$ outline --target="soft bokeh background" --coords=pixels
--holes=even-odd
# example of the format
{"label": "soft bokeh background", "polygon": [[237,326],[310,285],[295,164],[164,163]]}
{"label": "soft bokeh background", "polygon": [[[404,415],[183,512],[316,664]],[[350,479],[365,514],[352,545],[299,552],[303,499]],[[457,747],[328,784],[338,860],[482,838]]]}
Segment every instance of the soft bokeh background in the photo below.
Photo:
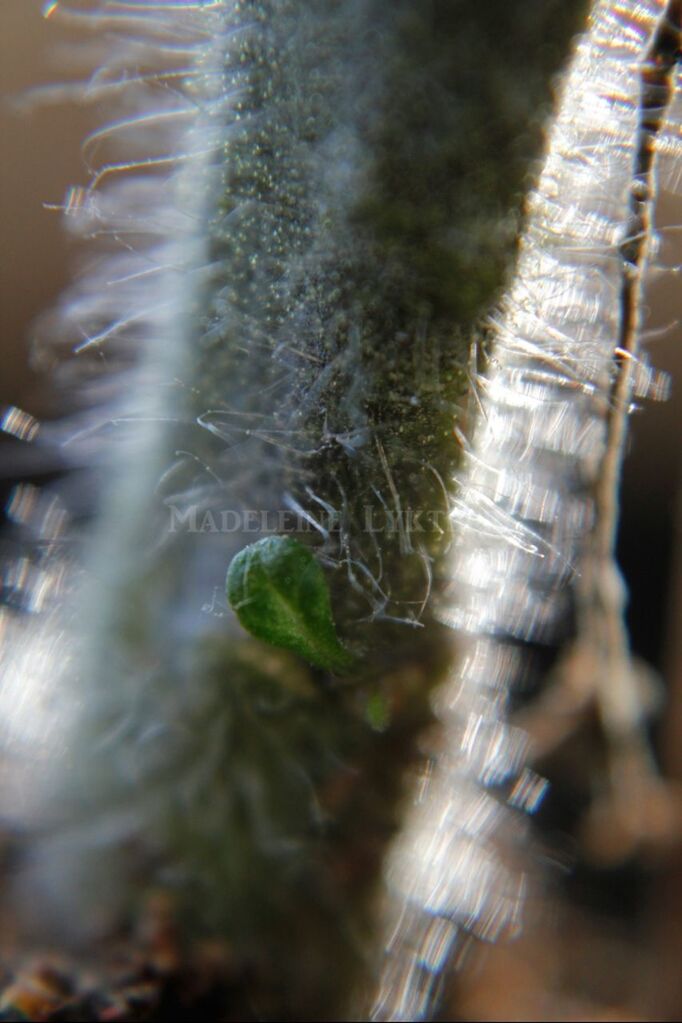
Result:
{"label": "soft bokeh background", "polygon": [[[0,224],[3,238],[0,259],[0,342],[1,348],[0,403],[18,405],[39,416],[51,413],[48,382],[31,368],[31,338],[35,319],[55,302],[77,260],[58,213],[44,206],[61,204],[69,184],[85,183],[87,177],[80,154],[80,141],[96,122],[96,110],[45,101],[30,108],[17,103],[29,88],[63,79],[63,62],[59,56],[60,27],[43,19],[37,0],[0,0],[0,152]],[[630,623],[635,650],[663,675],[669,695],[668,709],[655,731],[656,750],[666,773],[682,781],[682,502],[680,498],[682,414],[682,331],[677,321],[682,315],[682,297],[679,276],[656,274],[648,293],[650,331],[669,325],[670,330],[651,339],[651,361],[673,377],[673,398],[665,404],[648,404],[632,419],[632,451],[625,470],[621,558],[631,591]],[[665,1001],[668,1007],[682,1004],[679,965],[682,959],[682,871],[679,852],[656,865],[649,888],[652,949],[659,948],[661,964],[665,962]],[[660,204],[661,260],[669,266],[682,262],[682,197],[663,193]],[[0,448],[0,483],[6,491],[14,475],[22,472],[24,453],[16,441]],[[622,877],[614,891],[623,892]]]}
{"label": "soft bokeh background", "polygon": [[0,15],[0,141],[2,156],[0,163],[0,202],[2,233],[2,255],[0,261],[0,316],[2,347],[2,400],[29,405],[36,404],[35,380],[28,367],[32,320],[53,303],[68,279],[70,255],[60,214],[46,209],[45,204],[61,204],[68,185],[86,179],[79,148],[90,118],[82,108],[46,103],[26,110],[27,89],[59,80],[59,51],[54,42],[62,37],[58,25],[42,18],[40,4],[34,0],[2,0]]}

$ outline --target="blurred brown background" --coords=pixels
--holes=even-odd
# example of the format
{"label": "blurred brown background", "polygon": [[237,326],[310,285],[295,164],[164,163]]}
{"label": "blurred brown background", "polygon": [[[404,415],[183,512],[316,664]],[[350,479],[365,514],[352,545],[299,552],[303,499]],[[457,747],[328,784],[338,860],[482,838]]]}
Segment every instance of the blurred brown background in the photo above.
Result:
{"label": "blurred brown background", "polygon": [[29,349],[32,321],[53,303],[68,279],[70,254],[59,212],[45,210],[45,204],[60,204],[69,185],[86,179],[78,147],[93,113],[61,104],[44,103],[25,109],[26,90],[61,79],[58,43],[64,39],[57,24],[43,18],[38,0],[2,0],[0,11],[0,123],[0,221],[2,232],[2,247],[0,259],[0,335],[2,346],[2,366],[0,399],[31,408],[37,403],[36,380],[29,370]]}

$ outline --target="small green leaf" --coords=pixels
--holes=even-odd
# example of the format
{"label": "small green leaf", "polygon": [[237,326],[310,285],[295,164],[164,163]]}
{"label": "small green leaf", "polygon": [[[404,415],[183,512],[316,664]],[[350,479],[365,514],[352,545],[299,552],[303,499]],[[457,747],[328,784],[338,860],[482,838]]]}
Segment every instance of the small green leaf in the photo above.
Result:
{"label": "small green leaf", "polygon": [[234,557],[228,569],[226,584],[227,598],[244,628],[258,639],[296,652],[313,665],[341,674],[352,666],[353,658],[338,640],[331,610],[328,585],[321,567],[309,549],[292,537],[273,536],[265,538],[245,548]]}

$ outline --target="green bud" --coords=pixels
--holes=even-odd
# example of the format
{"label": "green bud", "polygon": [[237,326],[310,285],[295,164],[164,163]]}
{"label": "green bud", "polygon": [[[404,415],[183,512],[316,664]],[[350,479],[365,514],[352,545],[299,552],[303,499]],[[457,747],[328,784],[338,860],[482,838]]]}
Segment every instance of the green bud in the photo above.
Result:
{"label": "green bud", "polygon": [[293,537],[272,536],[263,539],[241,550],[233,559],[228,570],[226,584],[227,597],[243,627],[254,636],[272,645],[293,651],[315,666],[337,673],[349,671],[354,659],[338,640],[332,615],[328,585],[321,567],[312,552]]}

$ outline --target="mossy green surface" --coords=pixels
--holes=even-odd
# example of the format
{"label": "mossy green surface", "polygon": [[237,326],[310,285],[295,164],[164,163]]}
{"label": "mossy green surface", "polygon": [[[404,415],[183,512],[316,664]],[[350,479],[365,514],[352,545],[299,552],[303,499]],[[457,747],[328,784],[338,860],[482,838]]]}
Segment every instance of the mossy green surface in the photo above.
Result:
{"label": "mossy green surface", "polygon": [[[401,778],[429,716],[429,693],[452,663],[452,636],[436,616],[450,538],[448,517],[459,450],[453,435],[467,402],[471,345],[511,271],[524,194],[533,179],[552,93],[552,77],[565,58],[585,5],[556,0],[475,3],[471,0],[275,0],[234,4],[227,22],[223,88],[235,96],[225,120],[208,223],[209,260],[196,293],[180,386],[168,391],[169,421],[157,474],[144,467],[137,522],[123,528],[115,516],[104,525],[110,552],[123,536],[128,566],[101,583],[101,624],[88,642],[72,816],[102,821],[111,846],[106,856],[83,847],[73,859],[74,876],[88,856],[101,876],[122,847],[134,851],[129,884],[119,902],[129,909],[150,886],[170,889],[189,936],[218,934],[232,945],[262,1019],[334,1019],[371,952],[372,912],[384,848],[400,820]],[[250,532],[168,530],[169,507],[205,515],[290,512],[299,519],[292,533],[324,565],[341,642],[364,652],[352,677],[342,679],[253,640],[226,609],[217,617],[205,612],[235,553],[258,538]]]}
{"label": "mossy green surface", "polygon": [[330,606],[329,590],[321,566],[309,549],[292,537],[271,536],[245,547],[233,559],[228,569],[226,584],[227,597],[240,622],[249,633],[273,646],[291,650],[313,665],[337,674],[347,674],[351,669],[354,659],[338,640]]}

